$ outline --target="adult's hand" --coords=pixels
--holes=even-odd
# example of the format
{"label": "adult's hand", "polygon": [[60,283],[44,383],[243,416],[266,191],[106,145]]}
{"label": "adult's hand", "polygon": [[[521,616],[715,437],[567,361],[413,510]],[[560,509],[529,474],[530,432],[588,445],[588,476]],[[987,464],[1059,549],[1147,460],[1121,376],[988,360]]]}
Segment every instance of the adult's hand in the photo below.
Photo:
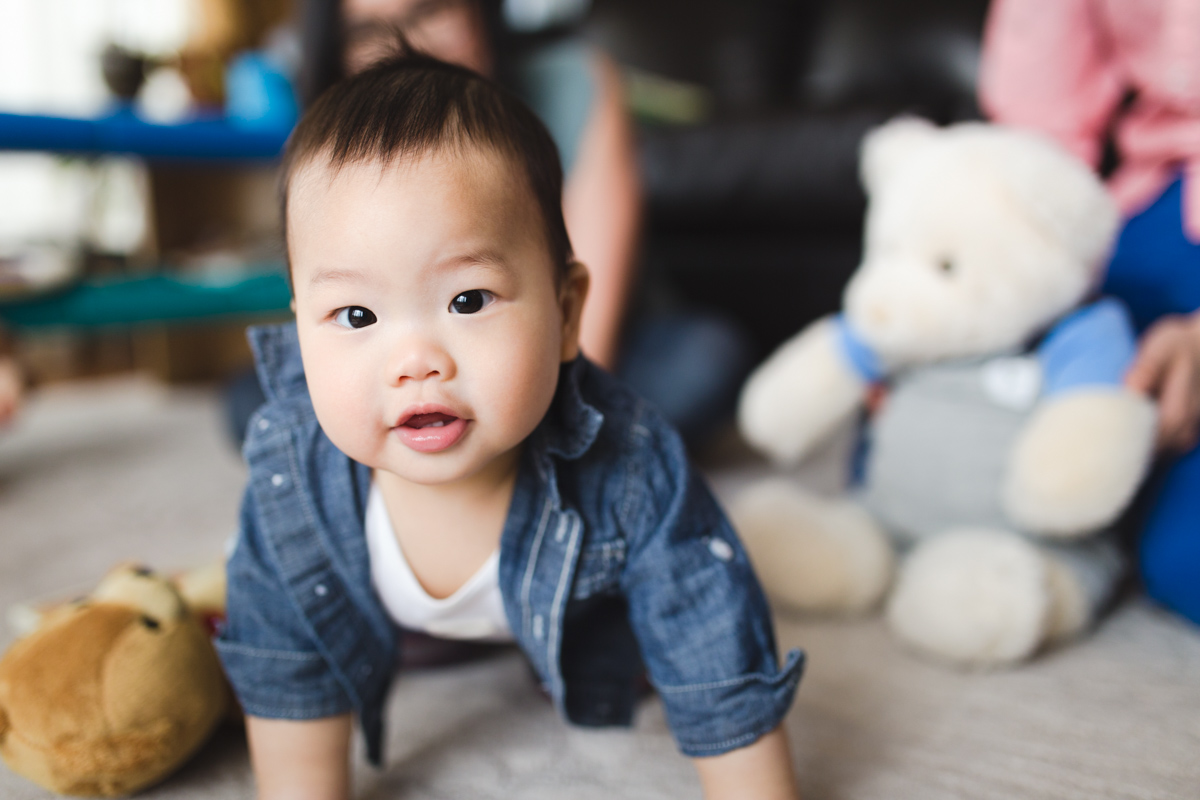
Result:
{"label": "adult's hand", "polygon": [[1200,426],[1200,311],[1191,315],[1174,315],[1163,317],[1148,329],[1141,340],[1135,361],[1125,378],[1126,385],[1157,400],[1159,408],[1158,446],[1164,450],[1185,451],[1196,445]]}
{"label": "adult's hand", "polygon": [[21,373],[13,358],[0,355],[0,428],[10,423],[20,407],[23,391],[23,381]]}

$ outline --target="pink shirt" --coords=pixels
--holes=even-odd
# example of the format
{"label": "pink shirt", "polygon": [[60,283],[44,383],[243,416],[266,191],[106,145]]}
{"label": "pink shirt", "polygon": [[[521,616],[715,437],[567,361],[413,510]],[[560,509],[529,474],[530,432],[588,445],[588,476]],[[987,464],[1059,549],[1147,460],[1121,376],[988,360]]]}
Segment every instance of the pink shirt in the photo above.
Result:
{"label": "pink shirt", "polygon": [[[1184,172],[1184,229],[1190,241],[1200,244],[1200,0],[993,0],[984,37],[979,93],[981,107],[996,122],[1039,129],[1053,136],[1094,167],[1099,163],[1105,131],[1113,123],[1121,163],[1108,185],[1127,217],[1144,210],[1179,172]],[[1135,101],[1114,119],[1123,98],[1129,89],[1137,92]]]}

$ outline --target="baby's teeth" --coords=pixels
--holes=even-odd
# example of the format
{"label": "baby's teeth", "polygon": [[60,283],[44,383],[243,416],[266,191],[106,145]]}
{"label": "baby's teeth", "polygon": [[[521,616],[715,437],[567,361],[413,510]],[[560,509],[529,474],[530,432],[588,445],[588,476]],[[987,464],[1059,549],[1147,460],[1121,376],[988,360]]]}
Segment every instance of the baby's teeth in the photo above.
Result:
{"label": "baby's teeth", "polygon": [[445,425],[445,421],[440,421],[440,420],[430,424],[428,427],[442,427]]}

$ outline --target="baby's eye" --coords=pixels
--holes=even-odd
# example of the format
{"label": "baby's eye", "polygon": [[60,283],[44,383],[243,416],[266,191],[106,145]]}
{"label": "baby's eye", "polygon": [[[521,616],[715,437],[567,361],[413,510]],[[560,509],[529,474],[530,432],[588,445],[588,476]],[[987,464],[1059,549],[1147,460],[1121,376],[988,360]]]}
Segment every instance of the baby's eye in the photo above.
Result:
{"label": "baby's eye", "polygon": [[335,323],[345,328],[358,329],[371,325],[377,321],[376,315],[368,309],[358,306],[350,306],[338,310],[334,319]]}
{"label": "baby's eye", "polygon": [[449,307],[450,313],[465,314],[474,314],[493,302],[495,298],[493,294],[485,290],[471,290],[458,294],[451,302]]}

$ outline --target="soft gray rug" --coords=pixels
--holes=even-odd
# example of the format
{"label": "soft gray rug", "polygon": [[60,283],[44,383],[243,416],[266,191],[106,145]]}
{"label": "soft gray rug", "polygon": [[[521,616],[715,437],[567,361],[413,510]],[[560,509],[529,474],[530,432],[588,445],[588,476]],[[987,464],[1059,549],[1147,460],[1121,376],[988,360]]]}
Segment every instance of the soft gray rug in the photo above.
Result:
{"label": "soft gray rug", "polygon": [[[878,621],[779,621],[781,645],[807,648],[811,664],[787,723],[805,798],[931,800],[946,798],[1200,798],[1200,632],[1137,598],[1123,604],[1088,641],[1045,655],[1021,669],[991,674],[962,674],[920,661],[896,646]],[[169,389],[135,378],[52,388],[37,395],[17,427],[0,436],[0,605],[85,591],[115,562],[133,558],[163,569],[192,566],[216,558],[232,528],[245,471],[224,437],[213,392]],[[485,661],[404,676],[390,700],[388,765],[381,771],[357,767],[358,796],[368,800],[458,798],[698,798],[698,784],[688,762],[676,753],[657,701],[644,702],[633,730],[589,731],[565,727],[538,693],[520,656],[510,652]],[[226,728],[174,778],[142,795],[151,798],[246,800],[254,796],[243,737],[236,728]],[[53,796],[0,767],[0,799],[37,800]],[[760,466],[744,465],[715,471],[719,490],[731,491]],[[3,628],[0,647],[12,638]]]}

